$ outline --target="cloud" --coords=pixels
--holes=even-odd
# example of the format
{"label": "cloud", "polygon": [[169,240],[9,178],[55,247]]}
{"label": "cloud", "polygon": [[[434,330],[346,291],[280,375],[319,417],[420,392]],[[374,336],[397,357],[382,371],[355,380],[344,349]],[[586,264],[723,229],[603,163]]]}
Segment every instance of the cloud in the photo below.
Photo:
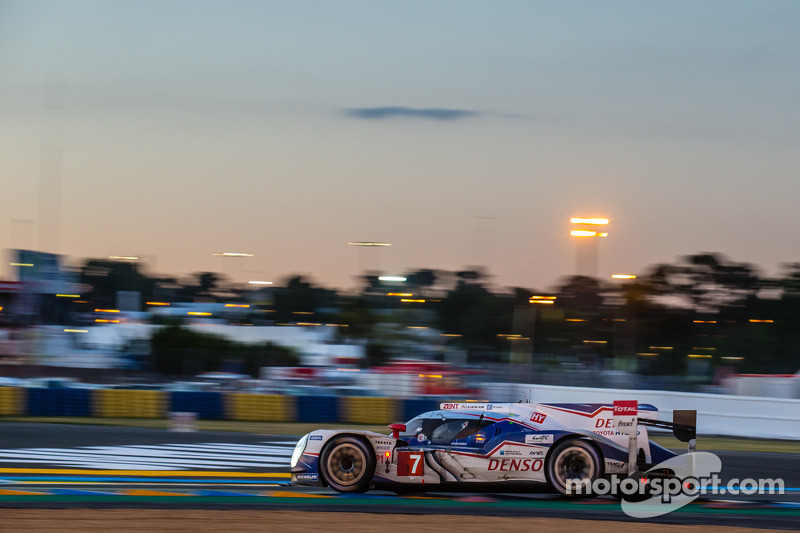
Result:
{"label": "cloud", "polygon": [[388,107],[356,108],[347,109],[346,114],[354,118],[382,120],[400,117],[430,119],[444,121],[449,121],[472,117],[481,114],[480,112],[471,110],[455,109],[429,108],[414,108],[395,106]]}

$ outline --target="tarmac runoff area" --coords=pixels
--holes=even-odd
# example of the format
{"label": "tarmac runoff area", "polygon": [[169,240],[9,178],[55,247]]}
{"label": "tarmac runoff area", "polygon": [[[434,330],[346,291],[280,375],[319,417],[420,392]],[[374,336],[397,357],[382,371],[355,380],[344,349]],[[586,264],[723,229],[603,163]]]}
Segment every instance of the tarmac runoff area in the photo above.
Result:
{"label": "tarmac runoff area", "polygon": [[590,531],[596,533],[687,533],[701,530],[705,533],[745,533],[765,530],[761,529],[706,525],[677,525],[631,522],[573,520],[569,519],[481,516],[425,515],[271,511],[246,511],[118,509],[98,510],[72,509],[57,510],[49,509],[4,509],[2,515],[2,531],[7,532],[29,532],[72,533],[76,531],[97,532],[142,532],[175,532],[184,531],[217,533],[221,530],[236,532],[259,532],[270,531],[295,533],[347,531],[351,533],[383,533],[400,530],[418,533],[453,531],[475,531],[561,533],[568,531]]}
{"label": "tarmac runoff area", "polygon": [[0,531],[212,531],[223,527],[233,531],[326,531],[383,531],[400,527],[422,532],[478,525],[501,531],[517,531],[526,526],[546,531],[576,527],[622,532],[636,526],[636,531],[688,531],[690,526],[709,531],[743,527],[796,530],[800,522],[800,454],[742,451],[720,452],[726,477],[783,477],[794,492],[760,502],[697,501],[685,508],[650,521],[629,519],[614,500],[564,500],[549,494],[426,494],[401,497],[377,490],[363,495],[341,495],[322,487],[288,487],[287,462],[297,436],[201,431],[186,434],[145,428],[3,423],[0,427]]}

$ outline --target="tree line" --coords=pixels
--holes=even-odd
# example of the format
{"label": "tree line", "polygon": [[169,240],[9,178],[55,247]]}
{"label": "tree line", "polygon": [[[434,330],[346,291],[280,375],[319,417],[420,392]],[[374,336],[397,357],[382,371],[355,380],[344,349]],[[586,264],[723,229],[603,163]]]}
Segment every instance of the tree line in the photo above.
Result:
{"label": "tree line", "polygon": [[[254,324],[335,324],[340,340],[365,343],[369,364],[378,364],[389,357],[412,353],[440,357],[443,350],[460,350],[468,363],[514,362],[514,354],[525,356],[520,361],[544,367],[568,360],[588,368],[608,367],[611,360],[644,374],[682,375],[695,363],[710,369],[723,368],[742,373],[793,373],[799,370],[798,343],[800,335],[800,263],[786,265],[778,277],[766,277],[753,265],[733,261],[718,253],[701,253],[682,257],[673,263],[653,265],[633,280],[603,280],[582,276],[565,276],[551,290],[496,286],[488,272],[475,268],[456,272],[428,269],[409,271],[403,283],[381,281],[375,272],[362,274],[358,291],[344,292],[321,286],[306,276],[295,275],[274,286],[257,290],[232,283],[218,273],[200,272],[183,279],[150,275],[137,264],[104,260],[87,260],[79,270],[80,281],[91,290],[91,306],[113,306],[117,291],[138,291],[143,301],[164,300],[175,302],[227,302],[247,299],[253,303],[247,320]],[[443,334],[435,339],[420,334],[422,327]],[[257,357],[269,359],[276,350],[264,348]],[[552,303],[534,302],[533,295]]]}

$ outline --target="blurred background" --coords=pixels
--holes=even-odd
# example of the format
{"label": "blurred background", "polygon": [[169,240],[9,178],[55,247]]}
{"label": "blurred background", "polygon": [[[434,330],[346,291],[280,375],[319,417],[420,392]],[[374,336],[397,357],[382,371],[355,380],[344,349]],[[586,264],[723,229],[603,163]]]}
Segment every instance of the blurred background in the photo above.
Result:
{"label": "blurred background", "polygon": [[[480,399],[484,384],[497,382],[720,393],[800,398],[797,350],[800,319],[800,265],[789,265],[781,278],[764,277],[751,265],[734,262],[719,254],[694,254],[651,267],[641,274],[617,274],[606,279],[580,274],[566,275],[547,291],[501,286],[483,268],[454,271],[419,269],[392,275],[369,271],[356,275],[361,286],[348,291],[322,286],[306,275],[293,275],[276,282],[265,280],[233,281],[223,273],[199,272],[176,277],[153,274],[145,257],[69,258],[38,251],[12,250],[10,265],[16,269],[16,278],[0,283],[0,373],[6,385],[61,387],[141,387],[170,390],[233,390],[271,394],[465,398]],[[565,236],[576,239],[580,269],[582,253],[597,254],[597,236]]]}
{"label": "blurred background", "polygon": [[134,387],[177,390],[233,390],[263,394],[483,398],[486,384],[508,383],[660,390],[800,398],[800,261],[795,206],[800,189],[798,70],[800,6],[795,2],[677,1],[657,5],[623,1],[598,3],[369,2],[39,1],[0,0],[0,246],[6,250],[0,270],[0,374],[5,384],[27,387]]}

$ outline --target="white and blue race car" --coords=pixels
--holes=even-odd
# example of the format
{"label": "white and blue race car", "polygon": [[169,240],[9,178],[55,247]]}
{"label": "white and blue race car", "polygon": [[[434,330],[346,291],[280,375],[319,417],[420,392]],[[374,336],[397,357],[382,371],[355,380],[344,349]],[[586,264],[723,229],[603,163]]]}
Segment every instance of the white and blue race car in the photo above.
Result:
{"label": "white and blue race car", "polygon": [[634,401],[620,401],[613,404],[507,403],[441,403],[440,409],[422,414],[404,424],[391,424],[392,434],[387,435],[361,430],[316,430],[302,437],[297,444],[291,459],[292,484],[325,485],[339,492],[362,492],[375,488],[401,492],[413,490],[445,491],[460,487],[471,491],[508,489],[512,485],[545,484],[558,493],[566,494],[601,477],[641,475],[650,467],[677,455],[648,439],[647,426],[670,429],[693,450],[695,435],[694,411],[674,411],[674,418],[682,423],[658,421],[656,407]]}

